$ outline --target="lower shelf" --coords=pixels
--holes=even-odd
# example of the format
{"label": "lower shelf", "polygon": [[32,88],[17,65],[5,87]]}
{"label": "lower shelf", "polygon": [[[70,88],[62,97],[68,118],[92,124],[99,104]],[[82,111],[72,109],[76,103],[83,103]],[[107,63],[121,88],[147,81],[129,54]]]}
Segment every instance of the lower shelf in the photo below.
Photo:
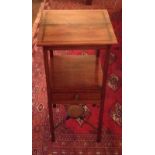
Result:
{"label": "lower shelf", "polygon": [[[51,66],[52,66],[51,70],[52,80],[52,92],[57,93],[64,93],[79,92],[83,92],[88,93],[86,92],[98,93],[100,92],[102,85],[102,81],[103,77],[100,61],[96,57],[95,55],[91,56],[85,56],[81,55],[79,56],[66,55],[64,56],[54,56],[51,61]],[[92,93],[92,97],[94,96]],[[60,96],[61,97],[64,95]],[[65,96],[68,97],[70,96]]]}

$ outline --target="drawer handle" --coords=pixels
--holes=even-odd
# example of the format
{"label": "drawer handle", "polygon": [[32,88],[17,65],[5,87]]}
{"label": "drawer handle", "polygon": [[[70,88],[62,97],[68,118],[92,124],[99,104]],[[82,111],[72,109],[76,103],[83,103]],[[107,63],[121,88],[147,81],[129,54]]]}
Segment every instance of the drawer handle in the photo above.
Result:
{"label": "drawer handle", "polygon": [[79,100],[80,97],[79,94],[76,94],[75,96],[75,100]]}

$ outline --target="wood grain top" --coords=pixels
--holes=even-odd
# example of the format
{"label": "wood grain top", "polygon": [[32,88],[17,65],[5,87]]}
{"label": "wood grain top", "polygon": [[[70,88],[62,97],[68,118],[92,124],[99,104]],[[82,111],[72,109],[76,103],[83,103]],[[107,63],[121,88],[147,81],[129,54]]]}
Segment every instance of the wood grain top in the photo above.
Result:
{"label": "wood grain top", "polygon": [[54,48],[77,47],[92,47],[101,46],[109,44],[116,44],[117,40],[110,20],[107,10],[44,10],[42,14],[40,26],[38,36],[38,45],[43,46],[50,46]]}

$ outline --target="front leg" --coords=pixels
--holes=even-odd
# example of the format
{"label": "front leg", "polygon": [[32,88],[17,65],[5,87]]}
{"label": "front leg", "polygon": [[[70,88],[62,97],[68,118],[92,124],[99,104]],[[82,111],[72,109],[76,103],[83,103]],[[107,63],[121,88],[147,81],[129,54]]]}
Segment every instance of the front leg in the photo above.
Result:
{"label": "front leg", "polygon": [[52,99],[51,92],[52,94],[51,87],[51,79],[50,68],[51,70],[50,66],[51,66],[49,62],[49,58],[48,53],[49,52],[47,48],[45,47],[44,46],[43,54],[44,58],[44,62],[45,74],[46,78],[47,92],[48,109],[49,113],[49,121],[50,125],[51,139],[53,141],[55,141],[54,127],[53,114],[52,104],[50,103],[52,103]]}
{"label": "front leg", "polygon": [[98,48],[96,51],[96,57],[98,58],[100,55],[100,50]]}
{"label": "front leg", "polygon": [[[50,62],[51,68],[50,73],[51,71],[50,75],[51,73],[51,81],[53,79],[52,76],[53,75],[52,72],[53,68],[54,70],[53,65],[53,61],[54,51],[50,49],[49,51],[50,53]],[[55,107],[56,109],[56,104],[52,104],[54,109]],[[52,86],[51,85],[51,87],[52,87]]]}
{"label": "front leg", "polygon": [[105,56],[104,65],[102,65],[103,77],[102,83],[101,96],[100,108],[99,115],[98,123],[97,136],[97,142],[100,142],[102,138],[101,135],[102,137],[102,132],[103,120],[103,116],[104,108],[106,93],[106,85],[108,74],[109,59],[110,53],[110,46],[107,46],[107,48],[105,52]]}

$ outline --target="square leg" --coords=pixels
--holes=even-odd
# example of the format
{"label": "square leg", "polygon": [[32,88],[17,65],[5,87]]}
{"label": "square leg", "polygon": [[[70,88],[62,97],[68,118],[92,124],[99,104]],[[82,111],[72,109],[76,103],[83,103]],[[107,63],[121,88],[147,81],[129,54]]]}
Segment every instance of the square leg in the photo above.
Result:
{"label": "square leg", "polygon": [[96,57],[98,58],[100,55],[100,50],[98,48],[96,51]]}
{"label": "square leg", "polygon": [[51,77],[50,68],[51,66],[49,62],[50,61],[49,56],[49,52],[47,48],[44,48],[43,52],[44,58],[44,62],[45,74],[46,78],[47,92],[48,107],[49,113],[49,121],[50,125],[51,139],[53,141],[55,141],[54,126],[53,115],[53,111],[51,101],[52,103],[51,88]]}
{"label": "square leg", "polygon": [[108,73],[109,60],[110,50],[110,46],[107,46],[107,48],[105,52],[106,52],[105,55],[104,65],[102,67],[104,77],[102,82],[102,86],[101,99],[100,107],[99,116],[98,122],[97,137],[97,142],[101,142],[102,136],[102,132],[103,120],[104,106],[105,102],[106,90],[106,85]]}

